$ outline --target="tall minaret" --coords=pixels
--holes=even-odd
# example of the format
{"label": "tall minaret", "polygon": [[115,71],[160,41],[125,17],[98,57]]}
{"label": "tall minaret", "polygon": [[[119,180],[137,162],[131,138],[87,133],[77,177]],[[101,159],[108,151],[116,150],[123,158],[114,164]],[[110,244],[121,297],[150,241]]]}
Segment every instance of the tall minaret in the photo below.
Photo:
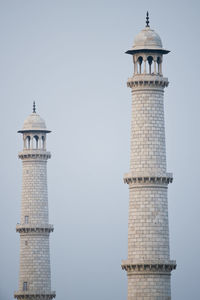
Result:
{"label": "tall minaret", "polygon": [[49,246],[49,235],[53,230],[53,226],[48,224],[48,204],[47,181],[47,161],[51,156],[50,152],[46,151],[46,134],[50,132],[46,127],[44,120],[36,113],[35,102],[33,105],[33,113],[25,120],[23,129],[18,132],[23,134],[23,151],[19,153],[19,157],[22,161],[23,167],[22,194],[21,211],[21,221],[16,227],[16,231],[20,233],[20,266],[18,291],[13,296],[18,299],[45,300],[55,298],[55,292],[51,291],[50,255]]}
{"label": "tall minaret", "polygon": [[128,280],[128,300],[143,299],[171,299],[170,275],[172,270],[176,268],[176,262],[170,260],[169,243],[168,210],[168,203],[167,194],[168,184],[172,182],[172,174],[166,171],[165,127],[164,122],[164,88],[168,86],[168,79],[162,75],[162,67],[163,55],[170,51],[163,49],[161,40],[158,34],[149,27],[149,17],[147,12],[146,27],[135,37],[133,48],[125,53],[131,54],[133,58],[134,68],[134,73],[132,77],[128,79],[127,85],[132,89],[132,113],[131,136],[131,150],[130,169],[129,173],[125,174],[124,180],[129,186],[130,195],[129,204],[128,247],[128,259],[122,262],[122,269],[127,270]]}

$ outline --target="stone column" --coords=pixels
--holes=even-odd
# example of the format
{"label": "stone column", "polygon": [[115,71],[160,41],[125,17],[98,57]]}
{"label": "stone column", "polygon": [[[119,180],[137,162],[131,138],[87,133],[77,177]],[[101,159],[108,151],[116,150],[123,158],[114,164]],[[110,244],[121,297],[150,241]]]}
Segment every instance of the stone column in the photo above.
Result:
{"label": "stone column", "polygon": [[144,58],[144,74],[146,74],[146,62],[147,62],[146,58]]}
{"label": "stone column", "polygon": [[156,66],[157,62],[155,58],[154,60],[154,74],[156,75],[157,74],[157,70]]}
{"label": "stone column", "polygon": [[160,75],[162,75],[162,61],[161,59],[160,66]]}

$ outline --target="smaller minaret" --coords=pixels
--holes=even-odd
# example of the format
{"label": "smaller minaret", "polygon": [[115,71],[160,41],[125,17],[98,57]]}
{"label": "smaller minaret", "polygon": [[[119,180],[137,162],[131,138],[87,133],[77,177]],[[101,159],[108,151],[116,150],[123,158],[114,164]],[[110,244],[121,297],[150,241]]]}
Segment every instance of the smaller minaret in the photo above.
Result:
{"label": "smaller minaret", "polygon": [[49,248],[49,235],[53,230],[53,225],[49,225],[48,214],[48,203],[47,180],[47,160],[52,156],[46,149],[46,135],[51,132],[46,127],[45,122],[36,112],[35,101],[33,104],[33,112],[25,121],[22,130],[17,131],[23,135],[23,151],[19,153],[19,157],[22,161],[23,169],[22,190],[21,213],[21,222],[16,226],[16,230],[20,235],[20,261],[19,284],[18,290],[13,296],[18,299],[45,300],[55,298],[55,292],[51,291],[50,253]]}

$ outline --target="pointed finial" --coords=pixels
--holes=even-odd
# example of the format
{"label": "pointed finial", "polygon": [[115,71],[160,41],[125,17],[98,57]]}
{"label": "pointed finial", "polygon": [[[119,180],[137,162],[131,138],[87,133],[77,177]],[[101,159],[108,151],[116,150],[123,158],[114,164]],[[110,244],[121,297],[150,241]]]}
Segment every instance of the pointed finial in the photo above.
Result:
{"label": "pointed finial", "polygon": [[35,101],[33,101],[33,113],[36,113],[36,108]]}
{"label": "pointed finial", "polygon": [[147,10],[146,17],[146,27],[150,27],[149,24],[149,14]]}

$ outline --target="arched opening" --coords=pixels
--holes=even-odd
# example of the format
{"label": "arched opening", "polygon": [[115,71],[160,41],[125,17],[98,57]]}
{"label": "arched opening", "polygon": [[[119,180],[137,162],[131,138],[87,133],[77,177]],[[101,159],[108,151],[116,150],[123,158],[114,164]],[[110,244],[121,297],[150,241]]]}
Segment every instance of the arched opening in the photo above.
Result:
{"label": "arched opening", "polygon": [[142,66],[143,58],[140,56],[138,59],[139,73],[140,75],[142,72]]}
{"label": "arched opening", "polygon": [[27,136],[25,142],[25,147],[26,149],[30,149],[30,136]]}
{"label": "arched opening", "polygon": [[39,138],[36,134],[33,138],[33,149],[38,149],[38,142]]}
{"label": "arched opening", "polygon": [[161,58],[159,57],[157,57],[158,73],[159,74],[161,74]]}
{"label": "arched opening", "polygon": [[42,136],[42,146],[41,144],[42,149],[45,149],[45,136]]}
{"label": "arched opening", "polygon": [[153,58],[154,57],[150,56],[147,58],[149,70],[149,72],[147,73],[152,74],[152,66]]}

